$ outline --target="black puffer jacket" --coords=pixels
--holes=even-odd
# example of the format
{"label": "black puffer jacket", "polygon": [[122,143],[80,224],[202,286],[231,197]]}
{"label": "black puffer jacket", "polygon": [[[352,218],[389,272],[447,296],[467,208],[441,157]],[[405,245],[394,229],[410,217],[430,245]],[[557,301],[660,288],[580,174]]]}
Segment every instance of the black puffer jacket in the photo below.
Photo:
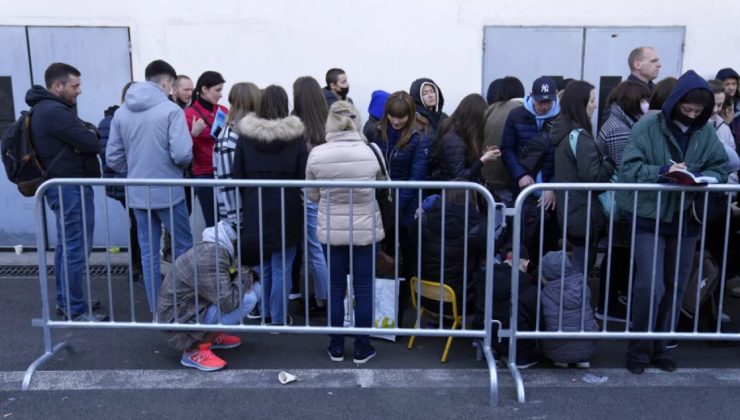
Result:
{"label": "black puffer jacket", "polygon": [[[43,87],[35,84],[26,94],[26,103],[32,107],[31,126],[32,142],[42,165],[47,169],[51,178],[59,177],[80,178],[96,178],[101,176],[100,166],[97,156],[99,152],[98,136],[93,126],[78,118],[72,106]],[[48,167],[57,155],[61,155],[53,166]]]}
{"label": "black puffer jacket", "polygon": [[[579,129],[567,118],[561,115],[552,126],[551,137],[556,148],[555,155],[555,167],[554,182],[573,183],[608,183],[616,168],[614,163],[597,144],[591,134],[584,130],[580,130],[576,145],[576,155],[573,154],[570,143],[570,134],[573,129]],[[585,238],[588,214],[588,192],[572,190],[568,194],[568,221],[567,226],[569,238]],[[593,192],[591,196],[590,228],[592,233],[598,232],[607,221],[598,197],[598,192]],[[565,191],[556,191],[558,221],[562,229],[564,223],[565,197]]]}
{"label": "black puffer jacket", "polygon": [[[233,179],[289,180],[294,179],[305,179],[307,152],[304,136],[304,126],[298,117],[292,116],[278,120],[264,120],[250,114],[242,119],[239,125],[240,136],[234,158]],[[242,207],[242,237],[241,251],[243,264],[252,266],[260,263],[260,240],[264,258],[268,259],[272,253],[282,250],[282,229],[285,229],[285,248],[296,245],[302,240],[303,228],[303,210],[300,189],[287,187],[284,191],[284,220],[281,210],[281,188],[262,188],[262,234],[260,238],[259,219],[259,190],[255,188],[240,188]]]}
{"label": "black puffer jacket", "polygon": [[[423,279],[437,282],[441,281],[442,245],[442,228],[444,224],[444,283],[454,289],[460,302],[463,296],[464,274],[467,270],[468,295],[472,292],[477,276],[472,275],[477,266],[480,242],[485,236],[485,230],[478,211],[472,207],[468,209],[467,262],[465,260],[465,206],[446,201],[444,212],[444,221],[442,217],[442,200],[440,195],[433,195],[424,200],[422,217],[421,272]],[[412,224],[412,238],[418,238],[418,222]]]}
{"label": "black puffer jacket", "polygon": [[439,167],[439,178],[442,180],[452,180],[458,178],[464,178],[469,181],[477,181],[480,176],[480,172],[483,164],[479,158],[470,163],[467,162],[468,149],[464,141],[457,133],[455,127],[438,141],[435,152],[435,160]]}
{"label": "black puffer jacket", "polygon": [[[119,174],[113,171],[106,163],[106,151],[110,130],[111,122],[115,112],[120,106],[115,105],[108,108],[104,111],[104,117],[98,125],[98,131],[100,136],[99,140],[100,148],[100,156],[102,164],[103,174],[103,178],[126,178],[126,174]],[[121,201],[125,200],[125,194],[124,187],[120,186],[105,186],[106,195],[114,199]]]}

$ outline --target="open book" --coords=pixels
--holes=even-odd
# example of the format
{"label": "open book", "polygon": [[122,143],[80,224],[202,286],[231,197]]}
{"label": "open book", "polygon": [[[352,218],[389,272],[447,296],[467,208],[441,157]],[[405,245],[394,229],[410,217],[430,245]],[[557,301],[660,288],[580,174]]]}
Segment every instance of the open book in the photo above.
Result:
{"label": "open book", "polygon": [[710,176],[696,176],[687,170],[679,169],[660,175],[660,179],[680,185],[697,185],[714,184],[718,183],[717,178]]}

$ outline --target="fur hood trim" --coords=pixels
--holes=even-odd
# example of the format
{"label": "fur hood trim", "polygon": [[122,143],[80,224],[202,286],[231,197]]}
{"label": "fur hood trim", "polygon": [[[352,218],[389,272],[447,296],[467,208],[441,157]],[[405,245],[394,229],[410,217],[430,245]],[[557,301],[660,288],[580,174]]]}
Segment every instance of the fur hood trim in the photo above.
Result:
{"label": "fur hood trim", "polygon": [[293,116],[289,116],[285,118],[277,120],[271,120],[261,119],[252,114],[250,114],[242,118],[238,126],[239,132],[243,135],[261,142],[284,141],[291,141],[304,134],[305,128],[299,117]]}

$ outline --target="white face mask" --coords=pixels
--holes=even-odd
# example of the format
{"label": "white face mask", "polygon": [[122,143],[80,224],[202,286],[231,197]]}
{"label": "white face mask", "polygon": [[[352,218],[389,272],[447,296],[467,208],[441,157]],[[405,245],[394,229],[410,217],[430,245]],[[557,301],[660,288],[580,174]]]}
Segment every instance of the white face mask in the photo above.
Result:
{"label": "white face mask", "polygon": [[649,109],[649,103],[645,101],[642,101],[640,105],[643,115],[648,113]]}

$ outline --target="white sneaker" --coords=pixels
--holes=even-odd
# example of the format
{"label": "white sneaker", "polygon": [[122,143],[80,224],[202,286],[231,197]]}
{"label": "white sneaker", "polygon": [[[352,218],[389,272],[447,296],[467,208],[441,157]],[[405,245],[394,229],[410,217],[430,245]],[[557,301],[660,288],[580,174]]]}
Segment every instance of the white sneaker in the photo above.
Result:
{"label": "white sneaker", "polygon": [[590,362],[588,361],[583,361],[575,363],[575,366],[580,369],[590,369]]}
{"label": "white sneaker", "polygon": [[552,362],[553,366],[560,368],[567,369],[569,366],[569,364],[564,362],[554,362],[554,361]]}

